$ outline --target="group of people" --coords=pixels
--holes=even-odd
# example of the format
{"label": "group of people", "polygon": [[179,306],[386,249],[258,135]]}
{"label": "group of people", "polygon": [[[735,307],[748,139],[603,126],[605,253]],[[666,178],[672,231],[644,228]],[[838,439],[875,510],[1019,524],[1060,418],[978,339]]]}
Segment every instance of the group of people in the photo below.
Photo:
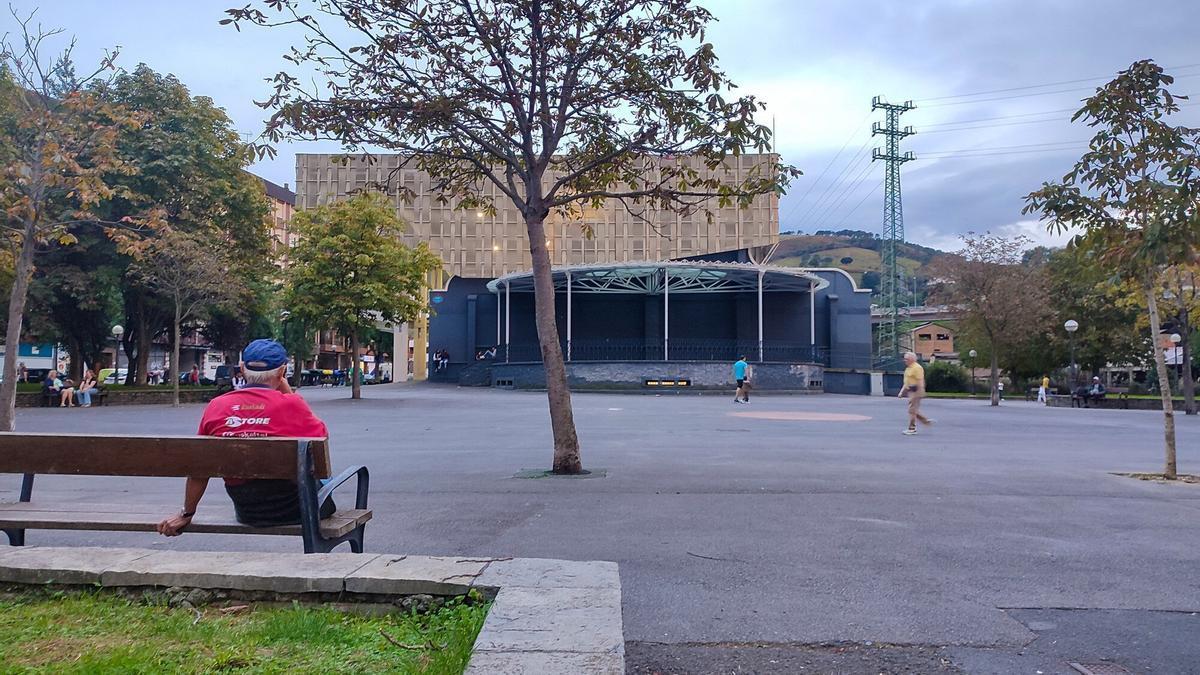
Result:
{"label": "group of people", "polygon": [[92,406],[92,396],[99,392],[97,379],[92,369],[86,369],[80,382],[76,384],[70,379],[62,379],[59,372],[51,369],[43,383],[43,391],[48,394],[58,394],[61,407],[82,407],[86,408]]}
{"label": "group of people", "polygon": [[450,361],[450,355],[448,351],[444,349],[436,351],[433,355],[434,372],[440,372],[445,370],[448,368]]}

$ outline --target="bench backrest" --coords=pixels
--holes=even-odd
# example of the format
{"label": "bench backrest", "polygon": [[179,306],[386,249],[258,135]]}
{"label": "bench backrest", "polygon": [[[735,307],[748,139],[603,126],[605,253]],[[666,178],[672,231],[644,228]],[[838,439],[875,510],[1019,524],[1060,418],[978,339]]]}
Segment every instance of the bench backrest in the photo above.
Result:
{"label": "bench backrest", "polygon": [[0,473],[170,477],[202,476],[256,479],[295,479],[297,475],[298,442],[307,440],[316,478],[328,478],[331,474],[327,439],[267,438],[224,438],[200,436],[129,436],[86,434],[0,433]]}

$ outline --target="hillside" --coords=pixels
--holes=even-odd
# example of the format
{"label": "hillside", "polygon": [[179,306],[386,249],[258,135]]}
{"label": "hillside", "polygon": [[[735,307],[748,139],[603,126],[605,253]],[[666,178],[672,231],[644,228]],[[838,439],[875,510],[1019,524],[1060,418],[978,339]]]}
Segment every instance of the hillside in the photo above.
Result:
{"label": "hillside", "polygon": [[[852,275],[860,286],[878,289],[881,266],[882,241],[875,234],[853,230],[842,230],[835,232],[823,231],[812,234],[783,234],[771,264],[793,267],[839,267]],[[903,243],[899,251],[899,261],[905,286],[910,289],[912,305],[924,302],[928,264],[944,252],[912,243]]]}

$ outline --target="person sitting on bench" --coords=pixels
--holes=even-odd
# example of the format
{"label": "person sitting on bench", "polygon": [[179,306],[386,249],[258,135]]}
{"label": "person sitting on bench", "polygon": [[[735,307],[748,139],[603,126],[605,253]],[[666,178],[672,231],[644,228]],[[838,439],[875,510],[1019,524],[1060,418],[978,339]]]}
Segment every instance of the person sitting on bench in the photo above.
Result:
{"label": "person sitting on bench", "polygon": [[1093,377],[1091,386],[1087,395],[1089,400],[1096,401],[1105,400],[1106,390],[1099,377]]}
{"label": "person sitting on bench", "polygon": [[[328,434],[326,426],[311,410],[304,399],[290,389],[285,374],[289,359],[284,347],[274,340],[260,339],[252,342],[243,350],[240,368],[246,380],[245,387],[214,398],[205,409],[197,432],[201,435],[224,437],[276,437],[325,438]],[[261,479],[247,480],[227,476],[224,480],[227,493],[233,502],[237,521],[247,525],[261,527],[297,524],[301,519],[298,488],[294,480]],[[183,510],[160,522],[156,531],[165,536],[176,536],[183,532],[192,519],[209,481],[207,475],[187,478]],[[321,505],[320,514],[323,519],[337,510],[331,498]]]}

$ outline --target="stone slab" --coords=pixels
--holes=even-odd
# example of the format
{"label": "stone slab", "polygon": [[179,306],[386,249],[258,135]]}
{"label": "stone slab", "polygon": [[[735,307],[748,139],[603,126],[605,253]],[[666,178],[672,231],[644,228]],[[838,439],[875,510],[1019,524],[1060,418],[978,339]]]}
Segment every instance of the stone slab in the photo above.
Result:
{"label": "stone slab", "polygon": [[174,551],[160,551],[125,563],[113,565],[101,575],[101,584],[107,586],[123,586],[144,585],[193,587],[213,589],[252,590],[286,593],[321,592],[341,592],[344,588],[344,578],[379,556],[347,553],[314,554]]}
{"label": "stone slab", "polygon": [[469,591],[473,583],[488,564],[487,560],[458,557],[403,556],[391,554],[382,554],[345,577],[345,589],[351,592],[406,595],[417,594],[442,595],[463,595]]}
{"label": "stone slab", "polygon": [[490,610],[475,644],[475,651],[552,651],[598,653],[622,653],[624,643],[621,613],[621,596],[619,588],[529,588],[507,587],[500,590]]}
{"label": "stone slab", "polygon": [[139,549],[117,549],[93,547],[8,547],[0,550],[0,581],[12,583],[41,584],[57,583],[62,584],[95,584],[100,582],[103,573],[113,568],[127,567],[152,554],[152,551]]}
{"label": "stone slab", "polygon": [[466,675],[528,675],[554,673],[561,673],[605,675],[620,675],[624,673],[624,653],[533,652],[525,651],[516,652],[476,652],[472,657],[465,671]]}
{"label": "stone slab", "polygon": [[620,581],[617,563],[602,561],[574,561],[532,558],[515,558],[506,560],[497,560],[489,564],[474,582],[475,586],[504,587],[602,588],[620,587]]}

